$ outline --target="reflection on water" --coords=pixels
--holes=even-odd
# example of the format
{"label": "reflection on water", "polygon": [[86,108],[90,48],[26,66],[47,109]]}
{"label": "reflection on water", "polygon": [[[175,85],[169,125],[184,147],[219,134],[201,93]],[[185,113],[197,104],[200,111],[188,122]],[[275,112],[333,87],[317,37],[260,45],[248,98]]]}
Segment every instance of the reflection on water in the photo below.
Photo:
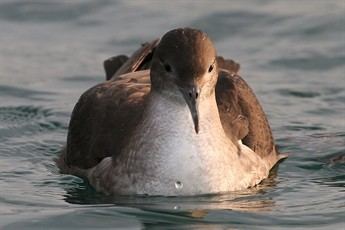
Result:
{"label": "reflection on water", "polygon": [[[0,5],[0,229],[7,229],[116,228],[199,229],[252,229],[301,228],[344,229],[345,169],[345,77],[345,4],[342,0],[289,2],[268,0],[257,2],[237,1],[195,2],[123,1],[102,0],[98,1],[17,1],[3,0]],[[69,175],[60,175],[53,161],[65,143],[70,114],[76,101],[83,91],[105,79],[101,62],[109,57],[122,53],[128,54],[136,49],[140,43],[154,39],[169,29],[183,26],[193,26],[205,30],[215,40],[219,55],[233,58],[241,64],[241,73],[250,84],[260,100],[267,114],[280,151],[290,155],[279,167],[279,171],[256,187],[236,193],[190,197],[155,197],[121,196],[109,197],[96,192],[82,179]]]}

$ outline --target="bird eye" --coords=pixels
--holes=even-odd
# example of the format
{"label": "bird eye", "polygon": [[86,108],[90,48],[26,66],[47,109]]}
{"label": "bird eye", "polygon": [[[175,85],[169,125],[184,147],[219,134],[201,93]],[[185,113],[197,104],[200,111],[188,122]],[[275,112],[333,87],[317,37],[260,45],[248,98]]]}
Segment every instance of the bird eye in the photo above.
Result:
{"label": "bird eye", "polygon": [[172,72],[172,69],[170,65],[166,63],[165,62],[162,58],[159,57],[159,59],[161,63],[164,67],[164,70],[165,68],[166,72],[170,72],[168,73]]}
{"label": "bird eye", "polygon": [[164,67],[167,73],[168,71],[170,73],[172,70],[170,65],[168,64],[164,64]]}
{"label": "bird eye", "polygon": [[209,73],[211,73],[214,68],[214,64],[211,64],[208,70]]}

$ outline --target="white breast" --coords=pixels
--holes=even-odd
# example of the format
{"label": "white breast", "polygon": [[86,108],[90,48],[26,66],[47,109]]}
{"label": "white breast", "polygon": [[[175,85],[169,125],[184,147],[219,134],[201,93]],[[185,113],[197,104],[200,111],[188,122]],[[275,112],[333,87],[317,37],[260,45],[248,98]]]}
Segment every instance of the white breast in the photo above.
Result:
{"label": "white breast", "polygon": [[197,135],[194,130],[193,122],[187,105],[174,104],[163,98],[157,98],[145,114],[142,122],[128,147],[124,151],[123,156],[114,163],[107,158],[89,172],[89,181],[100,190],[111,193],[162,195],[190,195],[225,192],[243,189],[255,185],[268,175],[268,170],[258,156],[241,143],[234,143],[226,137],[221,125],[216,104],[211,101],[200,105],[200,131]]}

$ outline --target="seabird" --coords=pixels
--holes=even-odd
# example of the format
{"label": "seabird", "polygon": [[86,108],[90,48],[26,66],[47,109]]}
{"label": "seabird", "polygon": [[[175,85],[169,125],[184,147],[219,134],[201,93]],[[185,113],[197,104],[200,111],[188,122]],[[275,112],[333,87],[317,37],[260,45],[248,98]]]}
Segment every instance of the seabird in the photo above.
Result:
{"label": "seabird", "polygon": [[202,31],[189,28],[182,28],[169,31],[161,39],[145,44],[129,58],[123,55],[106,60],[104,64],[108,80],[89,89],[81,96],[72,113],[68,131],[67,145],[57,162],[62,173],[73,174],[86,179],[97,190],[107,194],[180,196],[221,193],[245,189],[257,185],[268,176],[271,169],[287,156],[278,152],[266,116],[255,95],[245,81],[238,75],[239,65],[233,61],[217,56],[215,47],[209,37]]}

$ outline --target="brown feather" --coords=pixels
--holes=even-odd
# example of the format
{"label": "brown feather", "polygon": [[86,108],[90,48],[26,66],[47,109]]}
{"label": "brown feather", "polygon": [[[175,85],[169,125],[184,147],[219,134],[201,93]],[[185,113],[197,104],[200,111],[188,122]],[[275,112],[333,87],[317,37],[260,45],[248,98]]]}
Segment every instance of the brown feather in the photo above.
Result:
{"label": "brown feather", "polygon": [[[118,155],[121,150],[126,143],[127,138],[132,132],[141,118],[146,96],[150,89],[150,85],[144,83],[139,71],[134,77],[138,77],[142,81],[137,83],[133,83],[133,76],[129,75],[110,81],[102,83],[86,91],[80,98],[73,111],[70,122],[65,161],[69,166],[76,166],[84,169],[89,168],[94,166],[107,156]],[[148,70],[141,74],[148,75]]]}
{"label": "brown feather", "polygon": [[[119,68],[116,60],[113,67],[109,61],[105,67],[109,79],[109,73],[114,73],[112,78],[108,81],[95,86],[85,92],[80,98],[73,111],[70,122],[66,153],[61,155],[63,159],[58,162],[65,162],[68,166],[86,169],[95,166],[104,158],[108,156],[115,158],[126,144],[126,142],[141,119],[146,99],[151,87],[150,83],[149,70],[136,72],[135,71],[149,68],[151,59],[158,40],[145,44],[137,51]],[[242,141],[262,157],[275,153],[272,134],[265,115],[253,92],[243,79],[238,75],[239,65],[231,60],[227,60],[222,57],[217,57],[219,69],[219,77],[216,87],[216,98],[223,127],[228,136],[238,140],[244,138]]]}

